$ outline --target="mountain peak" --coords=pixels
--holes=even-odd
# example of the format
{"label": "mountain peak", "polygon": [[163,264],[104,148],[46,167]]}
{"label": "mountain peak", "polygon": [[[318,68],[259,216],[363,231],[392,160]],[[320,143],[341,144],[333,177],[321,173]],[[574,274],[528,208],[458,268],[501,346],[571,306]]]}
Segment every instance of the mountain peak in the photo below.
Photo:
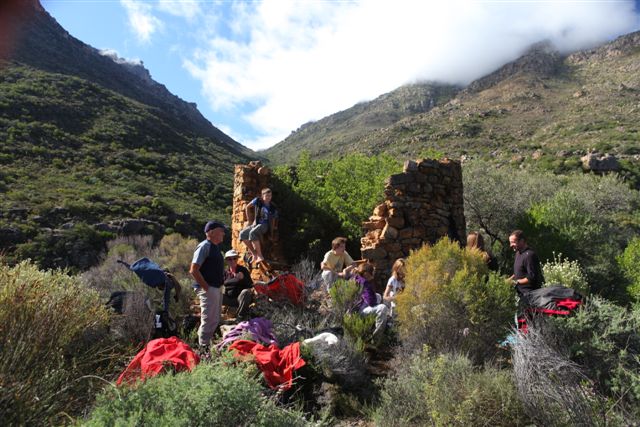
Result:
{"label": "mountain peak", "polygon": [[526,50],[524,54],[517,59],[504,65],[494,72],[471,83],[465,91],[468,93],[473,93],[482,91],[508,78],[517,74],[528,73],[543,77],[555,75],[562,65],[563,58],[554,46],[548,41],[542,41],[532,45]]}

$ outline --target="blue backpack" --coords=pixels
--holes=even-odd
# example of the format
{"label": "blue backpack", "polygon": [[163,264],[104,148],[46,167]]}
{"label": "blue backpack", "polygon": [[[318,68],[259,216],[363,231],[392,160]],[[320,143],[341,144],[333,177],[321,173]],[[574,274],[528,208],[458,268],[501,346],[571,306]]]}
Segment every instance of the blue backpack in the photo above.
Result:
{"label": "blue backpack", "polygon": [[148,286],[155,288],[162,285],[165,285],[167,277],[163,269],[156,263],[145,257],[136,261],[130,265],[120,260],[117,261],[123,264],[132,271]]}

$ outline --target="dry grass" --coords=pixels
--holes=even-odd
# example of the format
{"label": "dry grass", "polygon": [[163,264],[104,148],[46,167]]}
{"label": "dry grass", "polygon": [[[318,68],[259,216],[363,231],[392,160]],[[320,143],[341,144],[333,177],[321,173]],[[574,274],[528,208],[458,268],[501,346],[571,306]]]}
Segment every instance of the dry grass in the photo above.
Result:
{"label": "dry grass", "polygon": [[604,425],[604,421],[594,410],[598,403],[598,399],[593,390],[592,384],[580,367],[569,359],[552,328],[545,324],[541,318],[537,321],[531,322],[527,334],[517,333],[517,340],[512,351],[513,363],[517,389],[529,416],[542,425],[549,426],[581,425],[590,426]]}

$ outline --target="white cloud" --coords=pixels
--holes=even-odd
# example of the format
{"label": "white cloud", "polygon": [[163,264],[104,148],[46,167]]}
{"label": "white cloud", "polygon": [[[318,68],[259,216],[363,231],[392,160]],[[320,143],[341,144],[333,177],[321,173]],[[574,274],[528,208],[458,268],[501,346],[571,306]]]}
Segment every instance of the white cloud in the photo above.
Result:
{"label": "white cloud", "polygon": [[144,2],[132,0],[120,0],[127,13],[129,25],[141,43],[149,43],[152,35],[163,27],[162,21],[155,17],[152,13],[152,8],[150,4]]}
{"label": "white cloud", "polygon": [[160,0],[158,4],[158,10],[180,17],[191,20],[201,13],[200,2],[197,0]]}
{"label": "white cloud", "polygon": [[454,1],[450,2],[386,1],[298,1],[266,0],[259,2],[233,3],[231,16],[226,17],[227,33],[219,32],[185,62],[186,69],[202,83],[203,90],[212,108],[217,111],[236,112],[253,126],[257,134],[251,142],[241,141],[253,148],[264,148],[279,141],[303,123],[318,119],[416,80],[435,80],[454,83],[467,83],[490,72],[506,62],[515,59],[530,45],[541,40],[549,40],[564,52],[591,46],[634,29],[638,22],[633,12],[633,2],[508,2]]}
{"label": "white cloud", "polygon": [[133,66],[143,66],[142,61],[138,58],[131,59],[120,57],[117,51],[113,49],[102,49],[98,51],[100,55],[109,57],[115,62],[119,64],[127,64]]}

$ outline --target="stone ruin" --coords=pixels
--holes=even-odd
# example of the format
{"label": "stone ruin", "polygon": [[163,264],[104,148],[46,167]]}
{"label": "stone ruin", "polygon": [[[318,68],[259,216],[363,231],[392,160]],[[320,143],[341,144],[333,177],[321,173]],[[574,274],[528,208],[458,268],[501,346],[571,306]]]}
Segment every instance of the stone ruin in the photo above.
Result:
{"label": "stone ruin", "polygon": [[[260,161],[253,161],[246,165],[235,165],[234,174],[234,185],[231,232],[231,242],[232,246],[240,255],[241,259],[247,251],[245,246],[239,239],[239,233],[246,226],[247,218],[245,209],[248,203],[256,197],[259,197],[262,189],[266,187],[270,187],[271,177],[271,170],[265,166],[262,165]],[[282,251],[280,240],[273,242],[267,236],[261,240],[263,256],[274,264],[286,264]],[[277,207],[277,199],[273,202]]]}
{"label": "stone ruin", "polygon": [[[371,262],[376,268],[375,282],[378,291],[383,290],[390,273],[392,265],[397,258],[407,257],[411,251],[419,248],[425,243],[433,244],[443,236],[447,236],[462,243],[466,236],[466,230],[463,201],[463,190],[461,166],[459,162],[446,159],[439,161],[426,159],[415,161],[409,160],[405,162],[403,173],[393,175],[388,178],[384,191],[385,201],[375,208],[372,216],[363,223],[364,236],[361,240],[361,257]],[[232,246],[242,257],[246,251],[245,245],[239,241],[239,233],[247,221],[245,207],[253,198],[258,196],[262,188],[270,187],[271,171],[257,160],[247,165],[235,165],[232,223],[231,228]],[[277,242],[271,242],[267,237],[263,242],[263,255],[274,264],[287,264],[289,260],[284,259],[280,238]]]}
{"label": "stone ruin", "polygon": [[391,272],[391,268],[396,259],[407,257],[411,251],[419,248],[425,243],[433,244],[443,236],[462,242],[466,237],[466,226],[464,214],[462,173],[460,162],[444,159],[440,161],[425,159],[405,162],[403,172],[389,177],[384,190],[385,201],[374,208],[373,214],[363,225],[364,236],[361,240],[361,257],[370,261],[376,268],[375,283],[378,291],[383,289]]}

